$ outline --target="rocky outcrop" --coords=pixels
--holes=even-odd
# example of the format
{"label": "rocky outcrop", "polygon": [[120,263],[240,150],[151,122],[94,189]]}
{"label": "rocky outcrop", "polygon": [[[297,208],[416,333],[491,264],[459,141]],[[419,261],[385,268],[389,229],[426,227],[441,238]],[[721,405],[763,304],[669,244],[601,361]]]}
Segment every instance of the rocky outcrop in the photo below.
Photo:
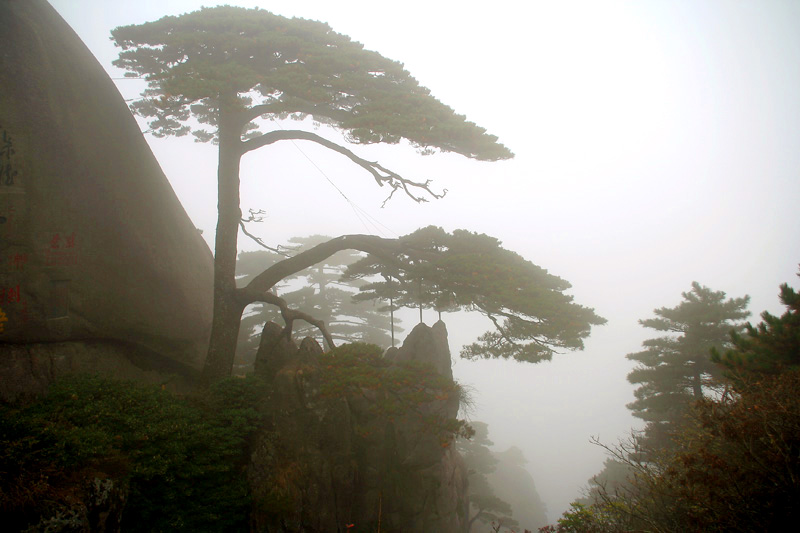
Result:
{"label": "rocky outcrop", "polygon": [[263,328],[255,361],[253,370],[256,375],[266,379],[271,382],[280,370],[296,355],[298,349],[293,340],[286,335],[283,328],[273,322],[267,322]]}
{"label": "rocky outcrop", "polygon": [[[351,516],[353,504],[353,481],[356,477],[356,469],[352,457],[352,421],[346,401],[319,401],[314,392],[319,370],[316,359],[322,348],[312,339],[306,338],[274,376],[271,396],[269,400],[270,423],[258,436],[253,446],[248,475],[255,504],[251,518],[252,530],[268,532],[277,531],[337,531],[336,525],[342,526]],[[278,350],[281,356],[287,353],[282,350]]]}
{"label": "rocky outcrop", "polygon": [[122,514],[129,494],[127,483],[117,476],[111,476],[99,471],[91,472],[83,471],[74,474],[73,479],[67,480],[67,485],[63,488],[58,502],[48,502],[44,505],[45,509],[38,522],[29,527],[26,531],[63,533],[70,532],[116,533],[121,531]]}
{"label": "rocky outcrop", "polygon": [[[273,360],[286,360],[274,375],[273,392],[268,404],[270,422],[254,442],[248,474],[254,499],[252,522],[254,531],[277,532],[345,532],[351,523],[360,531],[406,532],[410,531],[451,533],[462,532],[466,519],[467,474],[462,460],[449,441],[426,425],[426,414],[452,418],[457,414],[459,401],[447,398],[422,407],[426,411],[387,416],[374,408],[379,399],[375,390],[365,389],[356,397],[326,397],[319,395],[324,369],[320,364],[320,347],[308,337],[295,352],[275,340],[280,328],[267,326],[257,362],[257,368],[268,369],[273,355],[264,347],[279,346]],[[436,366],[447,379],[452,381],[446,330],[442,322],[431,328],[421,324],[413,330],[402,347],[385,357],[400,365],[398,359]]]}
{"label": "rocky outcrop", "polygon": [[453,379],[451,359],[449,348],[447,331],[444,322],[439,320],[430,328],[415,327],[409,334],[401,347],[397,348],[392,348],[387,351],[386,357],[394,362],[399,363],[414,361],[424,362],[433,366],[439,374],[451,380]]}
{"label": "rocky outcrop", "polygon": [[16,345],[37,344],[41,357],[60,358],[66,343],[105,342],[128,348],[107,357],[123,360],[129,352],[145,351],[190,370],[202,367],[210,328],[213,267],[211,253],[179,202],[112,81],[77,36],[45,0],[0,0],[0,169],[0,360]]}

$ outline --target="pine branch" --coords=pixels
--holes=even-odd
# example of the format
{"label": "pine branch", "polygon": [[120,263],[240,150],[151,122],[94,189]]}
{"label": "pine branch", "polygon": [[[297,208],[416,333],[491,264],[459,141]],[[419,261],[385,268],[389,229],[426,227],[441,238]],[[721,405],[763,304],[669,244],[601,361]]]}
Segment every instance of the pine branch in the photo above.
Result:
{"label": "pine branch", "polygon": [[288,254],[280,250],[280,248],[272,247],[268,245],[260,238],[250,233],[244,224],[250,220],[241,219],[240,222],[240,227],[243,233],[257,244],[263,248],[277,254],[281,255],[285,257],[290,257]]}
{"label": "pine branch", "polygon": [[313,133],[300,130],[276,130],[246,141],[242,144],[244,153],[248,152],[273,143],[284,140],[304,140],[314,142],[345,156],[371,174],[379,186],[388,185],[393,189],[383,204],[384,205],[391,199],[395,192],[402,190],[410,198],[416,202],[420,203],[429,201],[424,196],[415,194],[411,189],[422,190],[435,199],[441,199],[447,194],[447,188],[438,194],[430,188],[431,180],[427,180],[423,183],[407,179],[375,162],[368,161],[358,156],[348,149],[340,145]]}

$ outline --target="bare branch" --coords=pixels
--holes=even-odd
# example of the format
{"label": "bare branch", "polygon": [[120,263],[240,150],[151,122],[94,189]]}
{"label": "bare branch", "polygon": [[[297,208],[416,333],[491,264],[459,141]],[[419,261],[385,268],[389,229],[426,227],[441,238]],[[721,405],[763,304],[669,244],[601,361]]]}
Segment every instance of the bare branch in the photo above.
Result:
{"label": "bare branch", "polygon": [[260,209],[256,210],[251,208],[249,210],[249,215],[250,215],[248,219],[241,219],[245,222],[254,222],[258,223],[263,222],[266,211]]}
{"label": "bare branch", "polygon": [[278,245],[277,247],[272,247],[266,244],[261,238],[254,235],[249,232],[246,227],[245,224],[249,222],[254,222],[258,223],[263,221],[263,215],[267,213],[263,210],[259,210],[249,209],[250,216],[246,219],[241,219],[239,223],[243,233],[257,244],[263,248],[285,257],[290,257],[289,254],[281,250],[282,247],[293,251],[296,248]]}
{"label": "bare branch", "polygon": [[286,324],[286,331],[288,336],[291,336],[294,320],[302,320],[318,328],[330,349],[335,348],[335,344],[331,335],[327,329],[323,321],[315,318],[308,314],[298,310],[289,308],[287,302],[282,298],[270,292],[266,292],[261,296],[261,301],[277,306],[280,310],[283,319]]}
{"label": "bare branch", "polygon": [[242,219],[240,222],[240,227],[243,233],[257,244],[263,248],[277,254],[281,255],[285,257],[290,257],[287,253],[282,251],[279,247],[272,247],[266,244],[261,238],[254,235],[249,232],[246,227],[245,224],[247,220]]}
{"label": "bare branch", "polygon": [[375,162],[368,161],[358,156],[348,149],[342,146],[313,133],[300,130],[276,130],[246,141],[242,144],[244,153],[248,152],[273,143],[284,140],[304,140],[314,142],[345,156],[371,174],[379,186],[387,185],[393,189],[384,204],[390,199],[397,190],[402,190],[409,198],[419,203],[429,201],[425,197],[415,194],[412,189],[422,190],[435,199],[442,199],[448,193],[445,188],[442,193],[436,193],[430,188],[431,180],[427,180],[423,183],[409,180]]}

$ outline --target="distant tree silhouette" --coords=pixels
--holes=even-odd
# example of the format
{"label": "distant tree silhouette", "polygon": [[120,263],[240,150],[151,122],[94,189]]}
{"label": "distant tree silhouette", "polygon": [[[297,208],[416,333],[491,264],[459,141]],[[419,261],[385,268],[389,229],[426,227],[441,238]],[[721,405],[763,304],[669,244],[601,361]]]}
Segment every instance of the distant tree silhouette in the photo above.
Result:
{"label": "distant tree silhouette", "polygon": [[486,476],[495,471],[498,462],[489,447],[494,443],[488,438],[488,424],[476,421],[470,423],[475,433],[470,439],[458,439],[457,444],[457,449],[463,457],[468,471],[470,516],[468,521],[467,532],[471,532],[476,522],[487,524],[495,523],[498,527],[503,526],[512,527],[518,525],[516,521],[511,518],[512,510],[510,505],[505,501],[497,497]]}
{"label": "distant tree silhouette", "polygon": [[715,355],[728,371],[720,380],[724,386],[722,394],[702,397],[690,406],[667,447],[652,447],[653,441],[633,439],[616,447],[607,447],[617,463],[627,466],[628,476],[623,490],[613,491],[599,487],[591,507],[581,510],[581,531],[780,531],[800,518],[797,502],[800,497],[800,392],[800,298],[788,285],[781,285],[781,300],[788,309],[780,318],[765,312],[758,326],[747,325],[744,332],[734,331],[731,337],[732,346],[723,356]]}

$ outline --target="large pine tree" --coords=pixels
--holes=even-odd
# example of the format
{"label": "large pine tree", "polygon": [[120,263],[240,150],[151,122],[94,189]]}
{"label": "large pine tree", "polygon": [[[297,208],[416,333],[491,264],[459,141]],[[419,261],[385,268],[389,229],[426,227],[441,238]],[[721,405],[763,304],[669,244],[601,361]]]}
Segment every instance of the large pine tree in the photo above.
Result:
{"label": "large pine tree", "polygon": [[682,293],[683,301],[673,309],[664,307],[654,310],[656,317],[639,321],[642,326],[668,334],[663,336],[643,341],[644,350],[626,356],[639,364],[628,376],[629,382],[640,386],[635,392],[636,400],[628,405],[634,415],[647,422],[646,433],[652,447],[666,444],[666,435],[683,416],[691,403],[704,397],[704,393],[711,390],[721,374],[721,368],[710,359],[712,348],[723,349],[730,347],[730,332],[743,329],[742,320],[750,315],[746,309],[750,297],[726,299],[725,292],[712,290],[693,281],[691,291]]}
{"label": "large pine tree", "polygon": [[[339,129],[348,141],[361,144],[397,143],[404,139],[425,153],[441,151],[458,153],[477,160],[494,161],[514,157],[495,137],[438,101],[397,62],[385,58],[320,22],[278,16],[264,10],[219,6],[143,24],[119,27],[112,31],[112,39],[121,50],[115,65],[147,80],[149,88],[131,106],[134,112],[148,119],[150,130],[155,136],[179,136],[192,133],[198,141],[218,143],[218,218],[215,236],[214,307],[208,355],[203,372],[209,382],[230,376],[242,313],[247,305],[259,301],[281,306],[261,281],[244,289],[236,286],[235,275],[238,235],[243,220],[240,205],[240,166],[243,155],[265,146],[287,140],[313,142],[341,154],[391,190],[389,196],[400,190],[416,201],[443,196],[432,191],[429,182],[414,182],[311,131],[272,129],[268,118],[307,118]],[[348,247],[372,248],[379,241],[358,237],[334,242],[328,247],[317,250],[318,254]]]}

